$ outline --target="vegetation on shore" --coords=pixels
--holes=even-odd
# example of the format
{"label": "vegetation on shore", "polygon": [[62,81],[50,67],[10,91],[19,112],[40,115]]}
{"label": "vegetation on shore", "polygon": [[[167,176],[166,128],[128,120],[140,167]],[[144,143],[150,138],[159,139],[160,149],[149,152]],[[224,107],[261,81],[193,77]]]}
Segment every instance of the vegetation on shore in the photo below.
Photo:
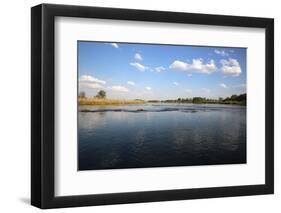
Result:
{"label": "vegetation on shore", "polygon": [[107,99],[106,97],[106,93],[104,90],[100,90],[95,97],[87,97],[85,92],[80,92],[78,99],[79,103],[79,105],[119,105],[136,104],[143,104],[146,102],[143,100],[138,99],[132,100],[125,100],[111,99]]}
{"label": "vegetation on shore", "polygon": [[121,105],[134,104],[155,103],[183,103],[204,104],[231,104],[242,105],[246,105],[246,93],[238,95],[233,95],[224,99],[223,98],[215,99],[210,99],[203,97],[184,98],[180,98],[173,100],[151,100],[145,101],[140,99],[130,100],[106,99],[106,93],[104,90],[100,90],[95,97],[87,97],[85,92],[80,92],[78,99],[79,103],[79,105]]}
{"label": "vegetation on shore", "polygon": [[184,98],[180,98],[173,100],[162,100],[164,101],[156,100],[150,100],[147,102],[152,103],[185,103],[204,104],[233,104],[242,105],[246,105],[246,93],[238,95],[233,95],[224,99],[223,98],[215,99],[210,99],[202,97]]}
{"label": "vegetation on shore", "polygon": [[119,105],[136,104],[143,104],[146,102],[142,100],[126,100],[108,99],[101,99],[93,97],[91,98],[86,97],[88,98],[79,98],[79,105]]}

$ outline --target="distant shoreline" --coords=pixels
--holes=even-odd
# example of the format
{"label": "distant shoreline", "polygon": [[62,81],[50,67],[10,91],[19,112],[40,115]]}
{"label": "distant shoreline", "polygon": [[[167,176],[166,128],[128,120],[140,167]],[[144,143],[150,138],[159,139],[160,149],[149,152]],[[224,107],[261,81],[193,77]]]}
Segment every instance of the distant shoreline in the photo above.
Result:
{"label": "distant shoreline", "polygon": [[110,99],[92,98],[79,98],[78,103],[79,101],[79,105],[121,105],[138,104],[142,104],[147,103],[143,100],[126,100]]}
{"label": "distant shoreline", "polygon": [[147,101],[138,99],[134,100],[127,100],[111,99],[91,98],[79,98],[78,101],[79,105],[127,105],[138,105],[150,103],[152,104],[159,103],[167,103],[174,104],[172,103],[179,104],[218,104],[235,105],[239,105],[246,106],[246,102],[242,101],[234,101],[230,100],[226,101],[212,100],[199,101],[197,102],[192,101],[172,100],[151,100]]}

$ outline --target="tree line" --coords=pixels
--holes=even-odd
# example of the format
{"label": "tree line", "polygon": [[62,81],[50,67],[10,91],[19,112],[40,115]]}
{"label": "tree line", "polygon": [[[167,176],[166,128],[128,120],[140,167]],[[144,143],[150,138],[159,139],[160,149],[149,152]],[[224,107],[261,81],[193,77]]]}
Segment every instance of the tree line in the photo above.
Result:
{"label": "tree line", "polygon": [[[243,94],[237,95],[235,95],[235,94],[225,98],[212,99],[203,97],[183,98],[174,99],[162,100],[149,100],[146,102],[151,103],[185,103],[204,104],[233,104],[246,105],[246,93]],[[99,99],[106,99],[106,91],[102,90],[101,90],[97,92],[97,93],[94,97],[94,98]],[[86,99],[87,97],[85,92],[83,91],[82,90],[79,94],[79,98],[82,99]],[[144,102],[143,100],[139,99],[135,99],[136,101],[140,101]]]}
{"label": "tree line", "polygon": [[202,97],[184,98],[173,99],[165,100],[150,100],[147,102],[154,103],[185,103],[204,104],[233,104],[246,105],[246,93],[238,95],[231,95],[230,97],[224,98],[213,99]]}
{"label": "tree line", "polygon": [[[98,99],[105,99],[106,97],[106,91],[102,90],[98,91],[98,93],[94,97]],[[85,92],[83,91],[81,91],[78,96],[80,98],[86,98],[87,97]]]}

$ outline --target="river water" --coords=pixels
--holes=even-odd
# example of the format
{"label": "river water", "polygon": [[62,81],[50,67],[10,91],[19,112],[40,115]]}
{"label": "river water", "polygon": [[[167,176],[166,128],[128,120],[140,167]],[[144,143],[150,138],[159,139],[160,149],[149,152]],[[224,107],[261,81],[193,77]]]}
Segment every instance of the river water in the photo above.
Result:
{"label": "river water", "polygon": [[229,164],[246,163],[246,107],[234,105],[197,104],[146,104],[142,105],[102,106],[80,106],[78,114],[78,170],[115,169],[178,166],[213,165],[220,164]]}

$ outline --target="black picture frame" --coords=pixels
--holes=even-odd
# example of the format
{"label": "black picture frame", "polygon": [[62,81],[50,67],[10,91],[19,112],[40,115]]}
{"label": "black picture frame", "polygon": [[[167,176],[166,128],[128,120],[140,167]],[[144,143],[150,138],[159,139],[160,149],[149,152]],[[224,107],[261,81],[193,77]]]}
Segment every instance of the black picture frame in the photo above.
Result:
{"label": "black picture frame", "polygon": [[[213,15],[143,10],[119,9],[96,7],[74,6],[46,4],[42,4],[31,8],[31,204],[42,209],[52,208],[84,206],[114,204],[179,200],[187,199],[208,198],[269,194],[274,193],[274,20],[269,18],[244,17],[236,16]],[[230,26],[257,28],[264,28],[266,33],[265,63],[266,107],[265,113],[266,117],[265,140],[265,184],[257,185],[232,186],[203,188],[137,192],[103,194],[62,196],[56,197],[54,194],[55,184],[54,145],[55,115],[54,52],[54,21],[57,16],[70,17],[94,18],[137,21],[190,24]]]}

